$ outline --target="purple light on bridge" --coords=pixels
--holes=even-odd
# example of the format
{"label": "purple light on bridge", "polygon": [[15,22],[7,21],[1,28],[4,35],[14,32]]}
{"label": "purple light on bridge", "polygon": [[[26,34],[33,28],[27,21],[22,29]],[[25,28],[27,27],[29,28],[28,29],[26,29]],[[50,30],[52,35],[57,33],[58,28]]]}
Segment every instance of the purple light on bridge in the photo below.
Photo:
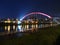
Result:
{"label": "purple light on bridge", "polygon": [[39,12],[34,12],[30,13],[26,15],[20,19],[21,21],[28,16],[29,16],[33,14],[39,14],[47,17],[51,19],[52,17],[47,14]]}

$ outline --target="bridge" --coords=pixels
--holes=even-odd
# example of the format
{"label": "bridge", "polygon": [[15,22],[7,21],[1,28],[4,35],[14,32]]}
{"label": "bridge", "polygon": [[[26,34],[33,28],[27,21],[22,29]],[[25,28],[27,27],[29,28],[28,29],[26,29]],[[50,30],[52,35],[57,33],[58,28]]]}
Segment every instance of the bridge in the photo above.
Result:
{"label": "bridge", "polygon": [[[47,14],[39,12],[33,12],[29,13],[24,16],[19,20],[18,19],[12,20],[8,18],[8,19],[0,22],[0,30],[4,30],[4,32],[8,32],[9,33],[6,33],[7,34],[12,32],[17,33],[15,32],[20,32],[33,31],[37,30],[39,28],[43,28],[48,27],[55,26],[59,24],[60,24],[59,22],[58,24],[58,20],[57,22],[56,18],[54,18]],[[6,34],[4,33],[2,33],[4,34]]]}

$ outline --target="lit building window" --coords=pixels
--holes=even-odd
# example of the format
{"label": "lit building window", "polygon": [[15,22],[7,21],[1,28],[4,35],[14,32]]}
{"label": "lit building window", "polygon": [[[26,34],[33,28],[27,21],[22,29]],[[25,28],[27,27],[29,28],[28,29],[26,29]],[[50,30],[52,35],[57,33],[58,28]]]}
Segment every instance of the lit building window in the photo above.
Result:
{"label": "lit building window", "polygon": [[8,19],[8,23],[11,23],[10,19],[9,21]]}
{"label": "lit building window", "polygon": [[15,23],[15,21],[12,22]]}
{"label": "lit building window", "polygon": [[7,22],[10,23],[11,23],[10,19],[8,17]]}

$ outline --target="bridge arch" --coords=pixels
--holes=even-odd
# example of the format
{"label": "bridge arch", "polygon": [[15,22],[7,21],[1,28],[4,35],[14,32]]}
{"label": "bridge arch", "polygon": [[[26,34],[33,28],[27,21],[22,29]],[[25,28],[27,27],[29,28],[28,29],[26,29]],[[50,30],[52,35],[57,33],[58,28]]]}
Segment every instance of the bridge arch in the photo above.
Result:
{"label": "bridge arch", "polygon": [[32,15],[33,14],[39,14],[47,17],[51,19],[52,17],[50,15],[40,12],[34,12],[30,13],[24,16],[20,19],[21,21],[28,16]]}

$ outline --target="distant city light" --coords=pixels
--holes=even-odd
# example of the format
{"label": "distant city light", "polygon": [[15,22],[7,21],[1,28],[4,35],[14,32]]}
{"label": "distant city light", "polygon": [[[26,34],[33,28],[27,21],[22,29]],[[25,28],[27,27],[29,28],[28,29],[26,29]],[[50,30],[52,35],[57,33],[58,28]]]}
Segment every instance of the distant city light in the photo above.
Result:
{"label": "distant city light", "polygon": [[18,21],[18,24],[22,23],[20,22],[22,21]]}

